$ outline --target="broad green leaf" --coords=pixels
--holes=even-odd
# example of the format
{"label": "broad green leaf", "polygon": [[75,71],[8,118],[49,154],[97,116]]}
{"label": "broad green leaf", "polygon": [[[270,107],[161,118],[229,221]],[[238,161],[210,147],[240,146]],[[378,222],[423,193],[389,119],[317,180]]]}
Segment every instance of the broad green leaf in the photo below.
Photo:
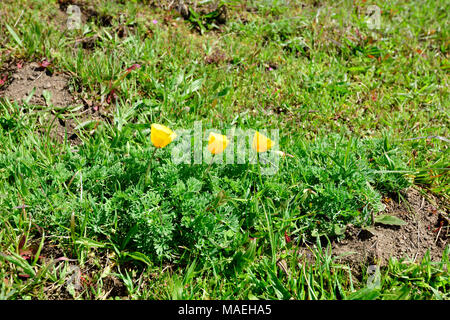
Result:
{"label": "broad green leaf", "polygon": [[133,252],[131,253],[126,253],[126,257],[127,256],[135,260],[141,261],[142,262],[150,266],[152,263],[149,257],[146,256],[146,255],[139,252]]}
{"label": "broad green leaf", "polygon": [[397,217],[388,215],[381,215],[376,217],[375,218],[375,223],[378,223],[388,225],[392,225],[401,226],[406,224],[406,222]]}

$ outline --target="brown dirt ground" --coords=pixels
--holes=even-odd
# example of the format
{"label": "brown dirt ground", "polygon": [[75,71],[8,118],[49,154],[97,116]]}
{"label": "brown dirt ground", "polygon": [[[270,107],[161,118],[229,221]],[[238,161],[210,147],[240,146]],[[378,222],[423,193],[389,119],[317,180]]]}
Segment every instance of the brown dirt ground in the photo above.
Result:
{"label": "brown dirt ground", "polygon": [[51,284],[43,289],[48,300],[70,300],[74,299],[69,290],[69,286],[72,286],[76,295],[80,295],[87,298],[86,294],[90,286],[97,286],[101,280],[101,299],[106,299],[114,297],[126,297],[128,293],[127,289],[123,282],[111,273],[115,267],[111,259],[112,255],[109,251],[100,253],[96,250],[91,250],[83,266],[80,266],[77,260],[73,258],[69,259],[70,253],[64,251],[58,246],[46,241],[41,252],[41,262],[47,265],[52,269],[56,268],[61,263],[57,259],[63,257],[68,260],[66,280],[62,285]]}
{"label": "brown dirt ground", "polygon": [[[422,260],[428,249],[431,261],[440,261],[445,248],[448,244],[449,224],[449,217],[447,209],[442,200],[428,194],[426,196],[422,195],[418,188],[410,188],[403,194],[407,203],[401,203],[389,198],[385,198],[386,209],[380,213],[395,216],[406,222],[404,226],[391,226],[379,224],[375,224],[370,231],[350,225],[347,228],[344,241],[332,241],[332,253],[337,262],[349,265],[358,275],[364,265],[375,264],[386,266],[390,258],[403,259],[418,263]],[[309,248],[302,247],[299,252],[306,260],[313,261],[314,257]]]}
{"label": "brown dirt ground", "polygon": [[[20,68],[15,64],[11,64],[6,71],[10,74],[7,87],[0,89],[0,98],[6,98],[11,101],[15,101],[22,105],[24,100],[35,90],[34,94],[27,105],[34,106],[46,106],[46,102],[43,96],[44,89],[51,94],[51,104],[56,108],[38,115],[43,117],[45,125],[39,130],[42,134],[46,134],[47,126],[52,123],[51,136],[61,143],[64,141],[66,133],[69,142],[73,145],[77,145],[81,143],[81,139],[78,137],[76,128],[79,123],[89,120],[95,120],[102,121],[98,114],[83,101],[79,99],[69,91],[69,82],[70,78],[67,74],[55,72],[51,73],[46,69],[41,67],[38,63],[33,62],[31,63],[26,63]],[[55,119],[60,108],[79,105],[84,106],[75,115],[68,112],[63,112]]]}
{"label": "brown dirt ground", "polygon": [[46,102],[42,94],[45,89],[51,93],[51,102],[58,107],[66,107],[75,103],[76,101],[68,91],[67,88],[69,77],[64,74],[50,73],[36,63],[25,64],[21,69],[16,69],[12,76],[12,82],[6,89],[3,94],[12,101],[16,101],[21,102],[28,97],[34,88],[37,89],[29,102],[32,105],[46,105]]}

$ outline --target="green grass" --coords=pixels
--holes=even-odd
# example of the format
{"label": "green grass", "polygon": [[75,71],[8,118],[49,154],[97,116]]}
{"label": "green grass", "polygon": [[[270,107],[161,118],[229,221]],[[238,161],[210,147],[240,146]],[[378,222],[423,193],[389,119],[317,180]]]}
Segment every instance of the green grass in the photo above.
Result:
{"label": "green grass", "polygon": [[[326,2],[319,7],[307,2],[305,6],[281,1],[247,1],[247,9],[238,1],[222,1],[228,12],[227,24],[217,27],[205,16],[185,21],[178,13],[139,2],[96,2],[99,16],[109,17],[111,24],[89,19],[80,30],[67,30],[56,1],[5,1],[1,8],[0,70],[10,62],[52,60],[51,71],[71,74],[70,90],[107,114],[98,124],[81,120],[81,109],[75,106],[48,116],[51,108],[0,100],[0,275],[5,279],[0,285],[0,299],[41,299],[64,297],[87,299],[113,298],[120,294],[108,292],[110,277],[118,278],[130,299],[449,299],[448,248],[439,263],[426,258],[418,263],[391,260],[375,277],[364,272],[357,278],[347,265],[339,264],[327,247],[314,248],[315,264],[298,256],[294,247],[302,241],[340,237],[348,223],[360,226],[372,224],[372,216],[382,210],[381,196],[398,193],[414,183],[448,201],[449,190],[448,115],[448,2],[394,1],[381,4],[381,30],[369,30],[363,14],[370,3]],[[203,129],[215,129],[225,134],[228,129],[279,130],[279,148],[295,157],[282,159],[275,175],[261,176],[259,166],[250,164],[176,165],[170,161],[174,143],[156,153],[149,178],[145,175],[154,150],[150,140],[150,124],[158,121],[174,129],[194,129],[194,121],[202,121]],[[57,118],[77,121],[82,144],[72,147],[67,135],[62,143],[51,134]],[[67,278],[74,274],[71,265],[79,265],[86,279],[78,291],[67,285]],[[38,256],[55,245],[59,254],[75,260],[52,263]],[[136,63],[142,66],[121,79],[126,69]],[[114,83],[117,100],[106,104]],[[20,256],[26,248],[32,252],[28,260]],[[284,236],[287,231],[294,241],[288,244]],[[126,28],[130,31],[121,38],[119,30]],[[278,265],[283,259],[285,270]]]}

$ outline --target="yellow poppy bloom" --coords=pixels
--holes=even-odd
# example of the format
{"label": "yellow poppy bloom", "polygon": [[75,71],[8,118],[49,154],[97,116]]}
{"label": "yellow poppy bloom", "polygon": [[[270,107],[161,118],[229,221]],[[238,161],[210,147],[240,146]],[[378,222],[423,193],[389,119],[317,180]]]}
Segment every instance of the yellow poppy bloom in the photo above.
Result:
{"label": "yellow poppy bloom", "polygon": [[165,126],[160,124],[152,124],[151,127],[151,141],[156,148],[163,148],[171,142],[176,138],[176,133],[172,131],[172,130]]}
{"label": "yellow poppy bloom", "polygon": [[210,133],[209,137],[208,150],[213,154],[219,154],[223,152],[227,146],[229,142],[226,136],[224,135],[219,134],[215,133]]}
{"label": "yellow poppy bloom", "polygon": [[258,152],[264,152],[272,148],[274,144],[274,142],[270,139],[263,135],[258,132],[256,132],[254,136],[252,145],[253,149],[257,151]]}

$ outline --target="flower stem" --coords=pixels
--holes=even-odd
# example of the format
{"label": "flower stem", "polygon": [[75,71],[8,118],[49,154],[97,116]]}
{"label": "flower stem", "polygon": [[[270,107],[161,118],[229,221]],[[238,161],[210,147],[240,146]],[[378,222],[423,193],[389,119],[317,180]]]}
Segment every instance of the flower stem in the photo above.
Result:
{"label": "flower stem", "polygon": [[204,172],[203,177],[208,173],[212,165],[214,158],[215,155],[212,155],[211,160],[208,167],[206,171]]}
{"label": "flower stem", "polygon": [[[245,182],[246,179],[249,171],[250,169],[251,162],[253,159],[252,157],[247,164],[247,168],[243,179],[241,180]],[[257,154],[253,157],[257,158]]]}
{"label": "flower stem", "polygon": [[153,152],[150,159],[149,164],[147,168],[145,179],[147,180],[149,175],[151,172],[152,164],[157,148],[154,148]]}
{"label": "flower stem", "polygon": [[260,161],[259,157],[259,153],[257,153],[257,162],[258,170],[259,178],[261,186],[262,187],[263,185],[261,172]]}

